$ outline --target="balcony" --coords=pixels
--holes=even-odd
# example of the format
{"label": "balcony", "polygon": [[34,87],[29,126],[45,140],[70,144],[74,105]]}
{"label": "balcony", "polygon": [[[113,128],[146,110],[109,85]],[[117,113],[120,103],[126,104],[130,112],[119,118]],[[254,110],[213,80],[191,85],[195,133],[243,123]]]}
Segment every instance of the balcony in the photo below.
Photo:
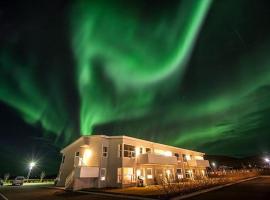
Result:
{"label": "balcony", "polygon": [[99,176],[99,168],[97,167],[79,166],[81,167],[76,167],[74,170],[74,177],[77,178],[94,178]]}
{"label": "balcony", "polygon": [[209,162],[208,160],[188,160],[187,162],[190,167],[205,167],[203,168],[207,167],[210,167]]}
{"label": "balcony", "polygon": [[176,165],[177,163],[177,158],[174,156],[168,156],[162,155],[151,153],[145,153],[147,154],[142,154],[138,155],[137,159],[137,163],[140,164],[153,164],[170,165]]}

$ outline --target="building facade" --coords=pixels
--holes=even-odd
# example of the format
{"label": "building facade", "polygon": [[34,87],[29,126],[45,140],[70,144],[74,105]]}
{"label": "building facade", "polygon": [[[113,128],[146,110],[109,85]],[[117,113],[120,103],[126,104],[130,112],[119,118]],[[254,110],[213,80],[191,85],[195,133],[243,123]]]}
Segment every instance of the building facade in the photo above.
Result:
{"label": "building facade", "polygon": [[206,168],[209,167],[209,162],[203,158],[204,153],[189,150],[166,145],[126,136],[115,136],[94,135],[90,136],[83,136],[62,150],[62,159],[57,180],[57,185],[76,190],[86,188],[121,187],[135,186],[140,179],[146,185],[156,184],[157,181],[165,177],[175,179],[202,177],[206,175]]}

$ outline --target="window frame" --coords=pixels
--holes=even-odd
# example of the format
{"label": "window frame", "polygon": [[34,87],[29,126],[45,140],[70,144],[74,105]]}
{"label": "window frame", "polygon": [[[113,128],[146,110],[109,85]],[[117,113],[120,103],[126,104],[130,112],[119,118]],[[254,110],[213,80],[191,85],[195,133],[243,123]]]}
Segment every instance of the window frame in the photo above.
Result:
{"label": "window frame", "polygon": [[[108,156],[108,146],[104,145],[102,145],[102,157],[107,158]],[[104,151],[104,148],[106,148],[106,151]],[[104,157],[104,155],[105,155],[105,156]]]}
{"label": "window frame", "polygon": [[[100,179],[101,181],[105,181],[106,179],[106,175],[107,171],[106,168],[100,168]],[[101,174],[102,170],[104,171],[104,176],[102,176],[102,172]],[[101,178],[105,177],[104,178],[104,179]]]}

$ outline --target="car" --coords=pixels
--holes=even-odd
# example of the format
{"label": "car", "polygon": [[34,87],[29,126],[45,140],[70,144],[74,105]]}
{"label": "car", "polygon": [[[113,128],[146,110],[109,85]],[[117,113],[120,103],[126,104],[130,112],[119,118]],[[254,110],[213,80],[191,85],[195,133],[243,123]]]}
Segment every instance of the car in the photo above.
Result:
{"label": "car", "polygon": [[4,182],[3,183],[3,179],[0,178],[0,186],[3,186]]}
{"label": "car", "polygon": [[23,185],[24,181],[24,177],[22,176],[18,176],[12,181],[12,185],[15,186],[19,185]]}

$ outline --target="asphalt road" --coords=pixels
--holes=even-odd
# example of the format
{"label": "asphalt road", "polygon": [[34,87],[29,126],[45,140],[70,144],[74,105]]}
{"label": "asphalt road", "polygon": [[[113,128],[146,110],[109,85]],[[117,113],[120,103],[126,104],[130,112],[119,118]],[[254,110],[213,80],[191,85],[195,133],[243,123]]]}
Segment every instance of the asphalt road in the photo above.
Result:
{"label": "asphalt road", "polygon": [[218,190],[206,193],[186,199],[189,200],[270,200],[270,177],[263,177],[261,178],[257,178],[252,180],[237,184]]}
{"label": "asphalt road", "polygon": [[67,192],[62,190],[56,189],[47,188],[43,186],[39,186],[35,185],[37,186],[5,186],[0,188],[0,193],[5,196],[4,197],[0,195],[0,200],[106,200],[110,199],[115,200],[123,200],[120,198],[112,197],[108,197],[100,195],[87,194],[77,193]]}

